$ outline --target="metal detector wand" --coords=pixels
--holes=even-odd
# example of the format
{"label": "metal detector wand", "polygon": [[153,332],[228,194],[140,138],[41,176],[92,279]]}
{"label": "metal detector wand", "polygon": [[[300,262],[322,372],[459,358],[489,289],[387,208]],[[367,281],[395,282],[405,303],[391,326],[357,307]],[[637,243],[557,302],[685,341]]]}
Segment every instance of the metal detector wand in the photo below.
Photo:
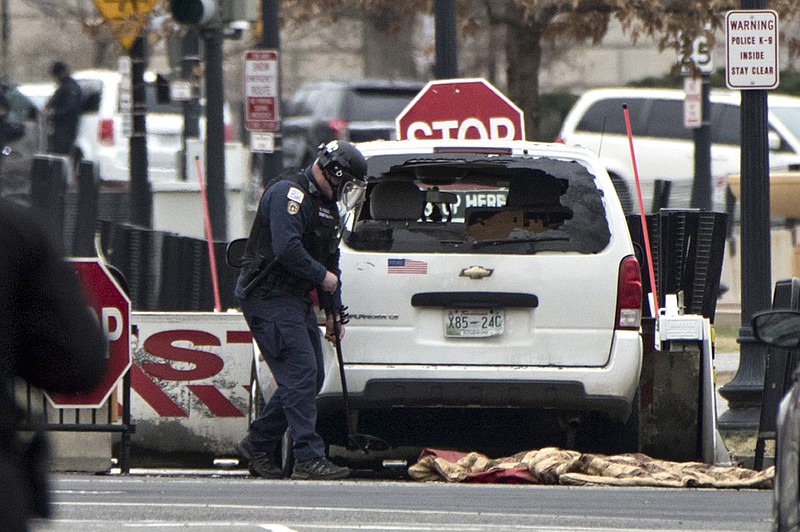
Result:
{"label": "metal detector wand", "polygon": [[[333,316],[334,322],[334,331],[333,329],[335,348],[339,367],[340,381],[342,389],[342,395],[348,439],[348,449],[352,450],[359,449],[362,453],[367,454],[369,450],[385,450],[391,447],[387,442],[378,437],[365,434],[356,434],[351,417],[351,413],[349,401],[349,393],[347,388],[345,370],[340,337],[332,301],[328,307],[328,312]],[[346,324],[349,320],[346,313],[347,307],[343,306],[339,308],[339,324]]]}
{"label": "metal detector wand", "polygon": [[335,313],[331,302],[331,307],[329,310],[334,321],[333,332],[338,363],[343,397],[343,404],[345,413],[348,436],[352,437],[355,433],[350,414],[349,397],[346,381],[340,334],[339,333],[339,325],[345,325],[349,320],[345,315],[346,306],[340,309],[339,321],[337,325]]}

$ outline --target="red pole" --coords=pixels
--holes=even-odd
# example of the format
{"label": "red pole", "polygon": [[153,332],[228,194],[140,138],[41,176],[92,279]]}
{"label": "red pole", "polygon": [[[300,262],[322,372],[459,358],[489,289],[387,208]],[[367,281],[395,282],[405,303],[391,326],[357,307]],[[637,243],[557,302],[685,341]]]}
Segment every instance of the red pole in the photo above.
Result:
{"label": "red pole", "polygon": [[659,300],[657,290],[648,229],[640,182],[633,144],[633,139],[628,108],[627,104],[623,104],[623,110],[626,126],[633,169],[639,206],[641,223],[648,265],[650,282],[653,296],[653,303],[656,317],[659,311]]}
{"label": "red pole", "polygon": [[206,234],[210,264],[215,305],[215,311],[220,312],[222,311],[220,298],[215,255],[214,250],[214,243],[205,184],[205,179],[199,157],[195,155],[195,160],[200,187],[204,213],[205,230]]}

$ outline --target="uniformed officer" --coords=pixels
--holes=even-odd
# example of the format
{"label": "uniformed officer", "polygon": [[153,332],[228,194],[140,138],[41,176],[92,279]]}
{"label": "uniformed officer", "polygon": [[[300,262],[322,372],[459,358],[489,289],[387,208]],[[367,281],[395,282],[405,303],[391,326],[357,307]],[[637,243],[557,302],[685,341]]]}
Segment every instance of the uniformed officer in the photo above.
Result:
{"label": "uniformed officer", "polygon": [[324,381],[323,357],[317,317],[312,305],[311,292],[316,289],[321,308],[326,309],[326,339],[333,340],[335,331],[343,338],[344,328],[340,321],[341,295],[339,256],[340,218],[336,202],[349,203],[362,200],[365,187],[366,159],[351,143],[335,141],[321,146],[316,161],[303,171],[284,173],[270,182],[262,196],[242,259],[242,268],[235,291],[248,324],[277,384],[277,388],[258,417],[252,422],[245,438],[236,445],[238,453],[249,462],[251,475],[269,478],[280,478],[283,472],[274,455],[288,427],[292,436],[295,464],[292,479],[339,479],[349,476],[350,470],[328,461],[325,455],[325,444],[316,430],[316,396]]}

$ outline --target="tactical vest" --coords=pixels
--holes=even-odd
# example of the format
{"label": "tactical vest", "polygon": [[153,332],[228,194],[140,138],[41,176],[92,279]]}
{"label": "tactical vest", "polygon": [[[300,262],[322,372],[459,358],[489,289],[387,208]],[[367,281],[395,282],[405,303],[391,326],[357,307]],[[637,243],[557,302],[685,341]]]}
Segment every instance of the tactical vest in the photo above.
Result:
{"label": "tactical vest", "polygon": [[[237,285],[237,295],[260,298],[269,298],[289,294],[299,297],[306,297],[315,287],[312,282],[304,278],[277,262],[272,249],[271,222],[259,209],[256,214],[242,259],[244,264]],[[330,271],[335,271],[338,264],[338,216],[335,203],[326,200],[322,194],[303,172],[288,172],[278,176],[268,183],[264,195],[277,181],[290,181],[304,191],[306,199],[312,201],[312,219],[301,238],[302,245],[313,258],[324,265]],[[333,216],[320,216],[321,212],[330,212]]]}

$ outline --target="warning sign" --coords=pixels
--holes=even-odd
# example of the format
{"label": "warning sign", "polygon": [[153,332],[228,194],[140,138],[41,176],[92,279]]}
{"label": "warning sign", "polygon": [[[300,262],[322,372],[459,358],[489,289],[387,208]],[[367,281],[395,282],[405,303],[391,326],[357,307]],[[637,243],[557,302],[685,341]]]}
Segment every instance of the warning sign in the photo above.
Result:
{"label": "warning sign", "polygon": [[774,10],[739,10],[726,13],[726,35],[727,39],[726,62],[726,85],[732,89],[775,89],[779,83],[778,16]]}
{"label": "warning sign", "polygon": [[107,22],[123,48],[128,52],[145,25],[158,0],[93,0],[95,5]]}

